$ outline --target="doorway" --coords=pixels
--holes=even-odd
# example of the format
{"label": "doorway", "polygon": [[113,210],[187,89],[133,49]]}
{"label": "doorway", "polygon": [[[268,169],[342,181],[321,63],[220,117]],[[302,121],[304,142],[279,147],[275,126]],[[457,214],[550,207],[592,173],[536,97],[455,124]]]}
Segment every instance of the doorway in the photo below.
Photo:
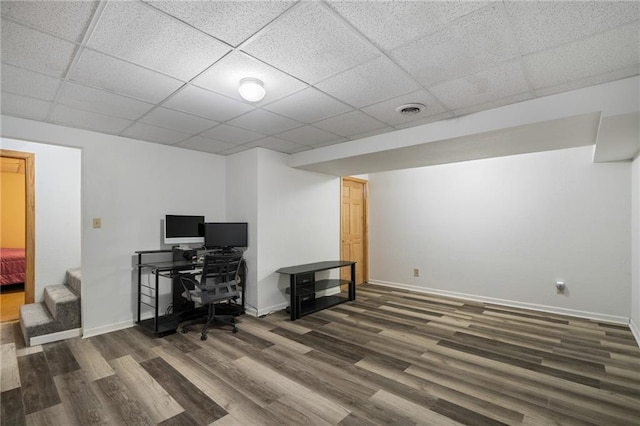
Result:
{"label": "doorway", "polygon": [[[361,284],[368,281],[368,216],[367,199],[368,189],[366,180],[352,177],[343,177],[341,180],[341,213],[340,234],[341,248],[340,250],[341,260],[348,260],[356,262],[356,284]],[[341,279],[350,280],[350,273],[346,268],[342,268],[341,273]]]}
{"label": "doorway", "polygon": [[[34,153],[5,150],[0,150],[0,156],[2,161],[3,211],[0,227],[2,234],[3,258],[7,258],[9,254],[17,256],[12,262],[11,271],[11,277],[6,284],[2,286],[0,306],[2,313],[2,321],[13,321],[18,319],[18,310],[20,305],[34,302],[34,287],[35,221]],[[23,249],[24,268],[14,268],[13,264],[18,264],[21,255],[18,249]],[[9,267],[3,264],[3,275],[8,277]],[[23,287],[19,284],[20,279],[15,277],[23,273]],[[4,207],[12,207],[13,212],[9,212]],[[5,199],[5,189],[10,196]],[[4,251],[6,249],[17,249]]]}

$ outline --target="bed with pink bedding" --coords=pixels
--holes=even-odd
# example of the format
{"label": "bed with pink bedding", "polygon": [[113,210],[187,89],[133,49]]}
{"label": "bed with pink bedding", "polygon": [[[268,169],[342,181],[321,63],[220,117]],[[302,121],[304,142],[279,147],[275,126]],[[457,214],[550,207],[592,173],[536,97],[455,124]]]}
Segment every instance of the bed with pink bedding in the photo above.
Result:
{"label": "bed with pink bedding", "polygon": [[6,285],[20,283],[24,283],[25,275],[25,250],[21,248],[0,248],[0,285]]}

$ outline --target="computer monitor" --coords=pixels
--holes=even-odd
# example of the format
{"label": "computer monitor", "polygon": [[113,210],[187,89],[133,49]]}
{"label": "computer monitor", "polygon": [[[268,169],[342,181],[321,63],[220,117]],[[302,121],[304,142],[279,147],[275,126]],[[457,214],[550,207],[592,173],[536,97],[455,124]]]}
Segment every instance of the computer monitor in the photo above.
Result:
{"label": "computer monitor", "polygon": [[202,225],[204,237],[204,244],[207,249],[226,249],[244,247],[248,247],[248,224],[245,222],[209,222]]}
{"label": "computer monitor", "polygon": [[164,223],[164,243],[172,245],[189,244],[204,244],[204,238],[203,234],[200,234],[200,225],[205,222],[204,216],[188,215],[166,215]]}

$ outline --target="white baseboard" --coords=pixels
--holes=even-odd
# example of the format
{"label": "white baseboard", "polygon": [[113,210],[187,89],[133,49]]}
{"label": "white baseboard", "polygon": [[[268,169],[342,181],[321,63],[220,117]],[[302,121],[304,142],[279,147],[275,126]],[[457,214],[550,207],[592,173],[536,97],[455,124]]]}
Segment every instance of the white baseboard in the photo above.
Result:
{"label": "white baseboard", "polygon": [[585,311],[575,310],[551,306],[528,303],[469,294],[436,289],[418,286],[414,286],[391,282],[372,280],[367,281],[372,284],[377,284],[400,289],[409,290],[421,293],[439,295],[460,299],[489,303],[500,305],[527,309],[576,317],[617,324],[621,324],[628,325],[630,320],[628,317],[610,315]]}
{"label": "white baseboard", "polygon": [[135,324],[133,320],[128,320],[120,322],[99,327],[89,329],[85,328],[82,334],[83,338],[87,338],[111,332],[133,327]]}
{"label": "white baseboard", "polygon": [[283,303],[281,303],[267,307],[257,310],[252,310],[255,312],[255,316],[257,317],[261,317],[267,315],[268,315],[274,312],[279,311],[286,309],[289,305],[288,301]]}
{"label": "white baseboard", "polygon": [[632,334],[633,334],[638,345],[640,348],[640,329],[637,324],[636,325],[632,319],[629,324]]}
{"label": "white baseboard", "polygon": [[45,344],[67,339],[75,337],[80,337],[82,334],[82,328],[77,328],[75,329],[67,330],[59,332],[47,334],[45,335],[35,336],[30,339],[28,346],[33,346]]}

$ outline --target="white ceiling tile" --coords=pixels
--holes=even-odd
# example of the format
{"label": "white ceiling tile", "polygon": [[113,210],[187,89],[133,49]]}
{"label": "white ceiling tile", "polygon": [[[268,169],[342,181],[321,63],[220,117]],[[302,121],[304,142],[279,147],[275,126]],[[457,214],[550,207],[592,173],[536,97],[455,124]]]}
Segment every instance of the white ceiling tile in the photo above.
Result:
{"label": "white ceiling tile", "polygon": [[113,116],[132,120],[136,120],[153,107],[153,104],[143,102],[101,90],[80,85],[74,83],[68,82],[64,85],[58,102],[74,108]]}
{"label": "white ceiling tile", "polygon": [[[193,81],[195,85],[215,91],[238,100],[249,105],[262,105],[270,102],[307,87],[306,84],[280,71],[241,52],[236,52],[224,58]],[[256,103],[248,103],[241,98],[238,91],[240,80],[244,78],[257,78],[263,82],[266,92],[264,99]]]}
{"label": "white ceiling tile", "polygon": [[409,77],[386,57],[380,57],[374,60],[358,66],[328,79],[316,85],[320,89],[349,104],[358,107],[369,105],[413,91],[419,88],[418,84]]}
{"label": "white ceiling tile", "polygon": [[85,49],[76,65],[70,74],[69,79],[89,84],[93,86],[140,99],[153,102],[160,102],[184,84],[180,81],[112,57],[93,51]]}
{"label": "white ceiling tile", "polygon": [[376,50],[353,32],[350,28],[337,19],[319,2],[299,2],[292,11],[275,22],[242,50],[264,61],[311,84],[371,59],[379,54]]}
{"label": "white ceiling tile", "polygon": [[252,1],[248,2],[228,1],[150,1],[149,4],[211,35],[232,45],[237,46],[263,27],[296,2],[292,1]]}
{"label": "white ceiling tile", "polygon": [[346,1],[331,1],[330,3],[333,8],[371,40],[383,49],[387,50],[442,29],[449,22],[460,17],[485,6],[488,2],[480,1],[462,2],[442,1],[380,1],[368,2],[364,8],[362,2]]}
{"label": "white ceiling tile", "polygon": [[165,144],[173,145],[186,139],[191,135],[143,123],[137,122],[122,133],[125,136],[145,141],[155,142]]}
{"label": "white ceiling tile", "polygon": [[309,147],[301,145],[291,142],[280,139],[272,136],[248,143],[243,146],[248,149],[251,148],[259,147],[283,153],[293,154],[291,153],[301,152],[309,149]]}
{"label": "white ceiling tile", "polygon": [[492,4],[476,12],[470,14],[455,22],[450,26],[427,37],[413,42],[391,52],[392,57],[396,59],[398,63],[424,85],[428,87],[436,83],[467,75],[511,59],[515,57],[516,50],[509,36],[508,27],[500,10],[501,5],[497,3]]}
{"label": "white ceiling tile", "polygon": [[312,126],[304,126],[289,131],[278,134],[277,137],[286,140],[299,144],[310,146],[317,146],[323,144],[331,143],[346,142],[348,139],[338,136],[334,134],[317,128]]}
{"label": "white ceiling tile", "polygon": [[450,109],[458,109],[486,103],[529,91],[521,65],[518,61],[512,61],[481,72],[458,79],[449,81],[430,88],[430,92]]}
{"label": "white ceiling tile", "polygon": [[188,86],[165,102],[165,106],[175,109],[191,113],[206,118],[218,121],[226,121],[254,109],[250,104],[242,102],[193,86]]}
{"label": "white ceiling tile", "polygon": [[301,126],[302,123],[290,119],[261,109],[256,109],[244,115],[229,121],[229,123],[235,126],[241,127],[249,130],[267,135],[272,135],[286,131]]}
{"label": "white ceiling tile", "polygon": [[306,123],[310,123],[343,113],[354,109],[313,88],[309,88],[263,107],[268,110]]}
{"label": "white ceiling tile", "polygon": [[71,108],[64,105],[57,104],[54,108],[50,118],[52,122],[68,126],[96,131],[104,133],[115,134],[119,133],[132,123],[132,121],[124,119]]}
{"label": "white ceiling tile", "polygon": [[75,42],[81,42],[87,28],[98,5],[98,1],[1,1],[0,8],[2,15],[11,17],[19,21],[51,33],[59,37]]}
{"label": "white ceiling tile", "polygon": [[56,77],[63,77],[77,48],[73,43],[36,31],[2,18],[1,40],[0,38],[2,62],[7,63]]}
{"label": "white ceiling tile", "polygon": [[524,92],[498,99],[495,99],[485,103],[473,105],[454,110],[454,112],[457,116],[461,116],[477,112],[500,107],[501,106],[512,104],[534,98],[534,94],[529,92]]}
{"label": "white ceiling tile", "polygon": [[581,1],[577,2],[567,1],[547,1],[543,2],[519,1],[517,2],[505,2],[505,6],[509,15],[522,54],[532,53],[610,29],[640,18],[640,2],[634,1]]}
{"label": "white ceiling tile", "polygon": [[230,48],[216,40],[140,2],[127,1],[108,2],[88,44],[90,47],[184,80],[190,80],[228,52]]}
{"label": "white ceiling tile", "polygon": [[565,83],[540,89],[535,90],[535,94],[538,96],[546,96],[562,92],[578,89],[625,78],[637,75],[640,75],[640,64],[630,67],[624,68],[610,72],[576,80],[572,80]]}
{"label": "white ceiling tile", "polygon": [[140,120],[142,122],[164,128],[171,129],[190,134],[196,134],[213,127],[220,123],[177,111],[164,108],[157,108]]}
{"label": "white ceiling tile", "polygon": [[578,41],[562,45],[556,48],[529,55],[524,57],[524,62],[534,88],[539,89],[562,84],[572,81],[610,72],[640,64],[640,45],[639,28],[637,24],[634,23]]}
{"label": "white ceiling tile", "polygon": [[37,98],[50,101],[54,99],[61,81],[61,80],[42,74],[22,69],[6,64],[2,64],[1,71],[1,87],[3,92],[8,92]]}
{"label": "white ceiling tile", "polygon": [[253,141],[264,137],[265,135],[225,124],[222,124],[201,134],[201,135],[209,138],[238,145]]}
{"label": "white ceiling tile", "polygon": [[47,116],[52,103],[47,101],[3,92],[0,96],[1,100],[1,113],[5,115],[16,116],[43,121]]}
{"label": "white ceiling tile", "polygon": [[359,111],[353,111],[318,122],[313,124],[316,126],[327,131],[344,137],[348,137],[385,128],[385,124],[366,115]]}
{"label": "white ceiling tile", "polygon": [[[424,90],[420,90],[402,96],[378,103],[362,109],[363,112],[389,125],[396,125],[402,123],[407,123],[425,118],[426,116],[430,116],[442,113],[444,109],[437,101],[434,97]],[[404,115],[395,110],[399,107],[411,103],[423,104],[426,108],[421,113],[413,115]]]}
{"label": "white ceiling tile", "polygon": [[234,144],[229,143],[221,141],[211,139],[200,136],[194,136],[186,140],[175,145],[181,147],[194,150],[216,154],[226,150],[235,146]]}

